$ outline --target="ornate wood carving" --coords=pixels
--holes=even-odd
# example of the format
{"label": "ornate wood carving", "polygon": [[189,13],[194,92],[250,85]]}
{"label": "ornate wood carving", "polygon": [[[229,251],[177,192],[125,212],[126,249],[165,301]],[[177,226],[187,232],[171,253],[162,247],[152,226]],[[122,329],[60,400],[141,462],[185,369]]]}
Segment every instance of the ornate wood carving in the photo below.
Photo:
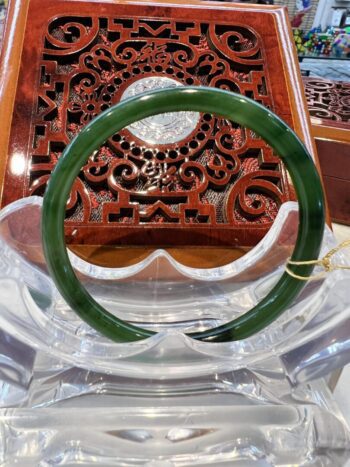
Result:
{"label": "ornate wood carving", "polygon": [[[293,126],[294,122],[288,96],[290,87],[283,73],[283,51],[276,47],[277,29],[272,9],[257,16],[254,9],[235,6],[220,8],[203,3],[201,8],[164,7],[156,4],[139,6],[128,2],[120,4],[66,1],[48,2],[48,8],[43,9],[40,0],[31,0],[29,8],[11,135],[9,156],[2,200],[3,205],[21,197],[36,194],[42,195],[50,175],[64,148],[79,130],[92,118],[130,93],[161,86],[166,82],[172,85],[204,85],[220,87],[247,95],[272,109]],[[284,169],[267,145],[252,132],[235,124],[213,116],[184,113],[138,124],[115,135],[90,158],[76,182],[67,207],[67,237],[71,243],[187,244],[232,245],[253,245],[265,234],[276,216],[280,203],[293,198]],[[164,144],[164,135],[170,143]],[[303,126],[298,120],[295,127]]]}
{"label": "ornate wood carving", "polygon": [[319,78],[305,78],[304,82],[306,95],[314,133],[327,197],[332,221],[350,224],[350,123],[350,83],[326,80]]}
{"label": "ornate wood carving", "polygon": [[346,123],[350,124],[350,83],[340,82],[315,78],[305,78],[304,80],[305,90],[310,116],[313,117],[324,120],[329,120],[333,122]]}

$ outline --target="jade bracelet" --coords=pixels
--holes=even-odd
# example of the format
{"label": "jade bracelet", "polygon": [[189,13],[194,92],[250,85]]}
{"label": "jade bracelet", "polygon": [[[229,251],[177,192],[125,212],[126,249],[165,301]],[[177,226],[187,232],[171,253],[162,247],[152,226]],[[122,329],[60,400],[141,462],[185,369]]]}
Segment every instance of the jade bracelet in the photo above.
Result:
{"label": "jade bracelet", "polygon": [[[202,87],[181,87],[170,89],[164,89],[143,94],[121,102],[102,113],[86,126],[82,130],[66,148],[59,160],[51,176],[44,198],[42,216],[42,234],[43,246],[49,272],[59,292],[71,308],[86,322],[102,334],[117,342],[129,342],[150,337],[154,332],[130,324],[113,315],[96,302],[79,281],[72,268],[65,245],[64,224],[66,205],[74,181],[92,153],[100,147],[108,138],[134,122],[161,113],[183,111],[194,111],[214,114],[249,128],[264,139],[282,159],[290,174],[299,201],[299,226],[297,239],[291,260],[300,262],[318,258],[324,231],[325,213],[323,192],[320,178],[311,157],[303,144],[289,127],[271,111],[248,98],[234,93],[218,89]],[[192,338],[210,342],[220,342],[244,339],[260,331],[279,317],[298,295],[305,283],[285,273],[270,292],[258,304],[245,314],[223,325],[203,331],[187,334]],[[294,271],[303,276],[309,276],[313,269],[312,265],[289,266]]]}

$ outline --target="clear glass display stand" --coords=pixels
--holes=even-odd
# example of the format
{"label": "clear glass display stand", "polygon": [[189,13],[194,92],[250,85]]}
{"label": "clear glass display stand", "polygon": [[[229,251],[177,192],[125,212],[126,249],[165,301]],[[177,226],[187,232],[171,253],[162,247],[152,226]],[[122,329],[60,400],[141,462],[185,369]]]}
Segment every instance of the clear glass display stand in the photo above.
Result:
{"label": "clear glass display stand", "polygon": [[[342,466],[350,456],[350,432],[330,393],[325,379],[330,372],[350,360],[350,320],[349,271],[336,271],[319,280],[309,282],[294,304],[276,321],[263,331],[245,340],[225,343],[206,343],[192,340],[183,333],[222,324],[245,312],[261,300],[279,278],[295,241],[298,222],[297,204],[289,202],[283,205],[272,228],[262,241],[245,256],[227,265],[212,269],[195,269],[180,264],[163,250],[158,250],[141,262],[124,268],[106,268],[90,265],[70,252],[75,270],[92,295],[110,311],[129,321],[160,332],[149,339],[127,344],[116,344],[101,336],[78,318],[60,297],[46,269],[42,248],[40,223],[42,198],[30,197],[11,204],[0,212],[0,373],[1,435],[0,464],[6,466],[98,465],[109,466],[141,466],[239,465],[284,466],[289,465]],[[326,227],[322,255],[335,246],[335,240],[330,230]],[[339,265],[349,261],[344,252],[338,252],[334,260]]]}

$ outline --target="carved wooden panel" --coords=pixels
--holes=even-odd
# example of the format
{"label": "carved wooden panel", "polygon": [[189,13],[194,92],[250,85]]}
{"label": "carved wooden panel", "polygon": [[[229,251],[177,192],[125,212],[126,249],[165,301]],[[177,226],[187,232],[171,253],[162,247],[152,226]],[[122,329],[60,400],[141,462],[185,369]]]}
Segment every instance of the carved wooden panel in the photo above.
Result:
{"label": "carved wooden panel", "polygon": [[310,116],[320,119],[340,123],[348,123],[350,129],[350,83],[333,81],[329,80],[314,78],[304,78],[305,90]]}
{"label": "carved wooden panel", "polygon": [[318,152],[322,172],[330,211],[330,215],[333,221],[350,224],[350,83],[326,80],[319,78],[305,78],[304,82],[306,95]]}
{"label": "carved wooden panel", "polygon": [[[51,173],[64,148],[79,130],[96,115],[122,99],[142,91],[166,86],[201,85],[220,87],[244,94],[272,109],[299,131],[306,124],[293,111],[289,98],[291,86],[284,72],[284,51],[279,45],[275,14],[278,9],[269,9],[257,15],[253,8],[211,6],[203,2],[187,8],[155,4],[139,6],[127,1],[120,4],[66,1],[47,2],[47,8],[38,0],[31,0],[29,8],[16,96],[2,201],[2,206],[23,196],[42,195]],[[233,123],[213,116],[186,112],[148,119],[114,135],[88,161],[75,183],[67,208],[67,236],[71,243],[92,243],[167,244],[252,245],[261,239],[273,222],[281,203],[294,197],[284,168],[266,144],[252,132]]]}

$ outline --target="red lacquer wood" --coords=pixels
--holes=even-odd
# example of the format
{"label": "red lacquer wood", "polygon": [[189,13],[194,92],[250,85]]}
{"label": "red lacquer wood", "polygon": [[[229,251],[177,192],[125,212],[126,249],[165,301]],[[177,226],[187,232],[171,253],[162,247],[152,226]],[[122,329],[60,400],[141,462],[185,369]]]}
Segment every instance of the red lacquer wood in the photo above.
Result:
{"label": "red lacquer wood", "polygon": [[[18,80],[4,182],[2,205],[31,194],[42,194],[50,174],[65,146],[82,126],[101,111],[118,102],[125,89],[141,78],[158,76],[171,78],[183,84],[217,86],[247,95],[269,107],[290,124],[313,152],[299,78],[296,73],[295,54],[289,36],[284,9],[209,2],[107,2],[47,1],[43,9],[41,0],[30,0],[23,46],[12,51],[16,58],[21,52],[21,67]],[[126,130],[111,138],[98,153],[92,156],[77,180],[68,206],[66,228],[68,241],[74,244],[177,245],[251,246],[261,239],[272,224],[281,202],[294,198],[285,171],[268,146],[248,130],[218,118],[202,115],[190,135],[176,143],[166,145],[146,143]]]}
{"label": "red lacquer wood", "polygon": [[312,131],[315,137],[322,172],[332,220],[350,225],[350,83],[333,81],[317,78],[304,78],[305,91],[312,123]]}

